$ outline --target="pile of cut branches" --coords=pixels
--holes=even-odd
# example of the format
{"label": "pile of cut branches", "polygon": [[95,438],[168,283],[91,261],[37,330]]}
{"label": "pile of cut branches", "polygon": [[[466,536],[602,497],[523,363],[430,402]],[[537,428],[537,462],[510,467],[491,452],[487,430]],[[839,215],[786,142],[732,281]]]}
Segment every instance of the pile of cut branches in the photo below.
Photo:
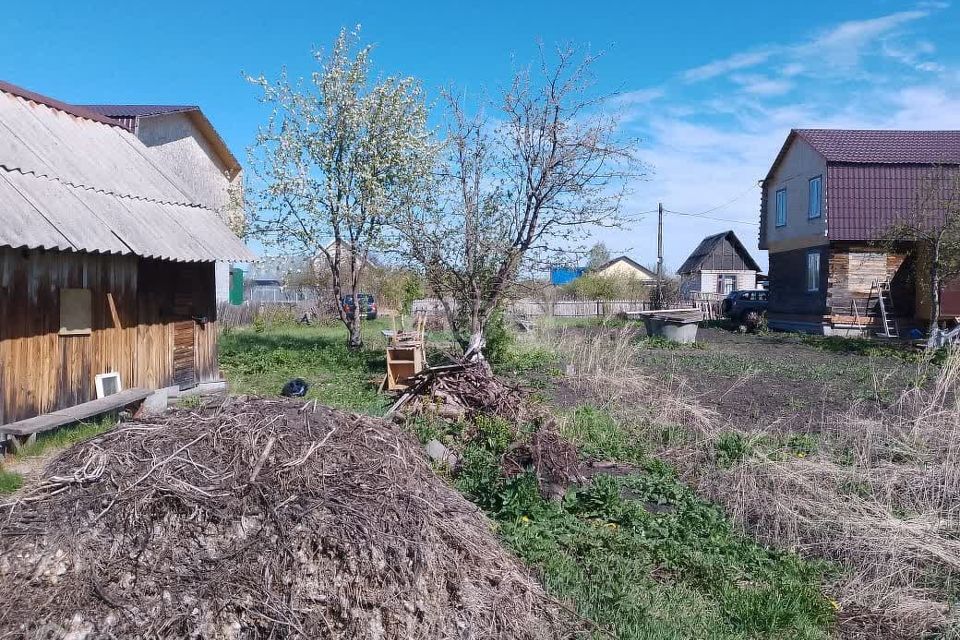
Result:
{"label": "pile of cut branches", "polygon": [[150,421],[130,423],[62,453],[49,467],[42,481],[2,505],[0,527],[0,634],[5,637],[320,638],[573,638],[579,625],[534,582],[491,533],[491,523],[470,503],[433,474],[417,445],[388,423],[296,401],[237,398],[196,413],[180,411]]}
{"label": "pile of cut branches", "polygon": [[541,494],[548,499],[561,499],[570,485],[582,483],[585,479],[577,448],[574,444],[566,440],[557,432],[554,423],[550,421],[530,436],[528,440],[517,442],[510,446],[502,458],[502,466],[505,474],[509,477],[515,476],[531,470],[535,473]]}
{"label": "pile of cut branches", "polygon": [[459,363],[426,369],[410,380],[410,387],[403,392],[389,413],[409,417],[422,415],[438,417],[454,421],[484,415],[500,417],[512,422],[518,422],[528,418],[529,409],[525,392],[518,386],[512,385],[493,374],[488,364],[483,361]]}

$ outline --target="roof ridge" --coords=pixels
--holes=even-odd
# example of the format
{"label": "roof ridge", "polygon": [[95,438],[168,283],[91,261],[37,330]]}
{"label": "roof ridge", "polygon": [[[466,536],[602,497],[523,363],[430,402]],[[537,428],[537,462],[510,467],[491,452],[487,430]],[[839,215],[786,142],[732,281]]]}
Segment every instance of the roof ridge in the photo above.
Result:
{"label": "roof ridge", "polygon": [[819,127],[799,127],[791,129],[792,131],[801,132],[806,131],[829,132],[865,132],[888,133],[959,133],[960,129],[889,129],[867,128],[841,128]]}
{"label": "roof ridge", "polygon": [[87,109],[108,117],[124,118],[137,117],[146,117],[191,111],[201,111],[200,106],[195,104],[139,104],[135,103],[117,104],[90,104],[76,105],[82,108]]}
{"label": "roof ridge", "polygon": [[127,200],[133,200],[157,204],[183,206],[206,210],[216,214],[215,210],[205,205],[188,201],[163,200],[140,195],[121,193],[106,189],[84,184],[80,184],[54,176],[32,170],[25,170],[19,167],[12,167],[0,162],[0,168],[8,173],[17,173],[24,176],[31,176],[38,179],[43,179],[59,183],[74,189],[83,190]]}
{"label": "roof ridge", "polygon": [[95,111],[86,108],[80,105],[73,105],[24,88],[5,81],[0,80],[0,92],[4,92],[18,97],[74,116],[110,126],[114,126],[128,130],[124,124]]}

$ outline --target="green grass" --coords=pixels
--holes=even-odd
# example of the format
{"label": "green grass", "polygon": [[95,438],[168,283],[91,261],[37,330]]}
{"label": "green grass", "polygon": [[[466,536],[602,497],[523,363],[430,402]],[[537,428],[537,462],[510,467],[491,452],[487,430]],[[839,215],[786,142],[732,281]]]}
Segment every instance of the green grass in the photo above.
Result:
{"label": "green grass", "polygon": [[377,388],[386,370],[385,340],[379,331],[390,326],[385,320],[376,320],[363,323],[364,348],[356,352],[348,347],[346,330],[342,327],[305,327],[294,325],[270,327],[260,331],[253,328],[225,332],[220,339],[220,363],[230,383],[232,392],[276,397],[286,382],[293,378],[304,378],[310,386],[307,397],[344,410],[381,416],[388,403],[386,397],[378,393]]}
{"label": "green grass", "polygon": [[575,409],[561,427],[561,435],[577,445],[582,455],[589,458],[639,464],[646,460],[646,450],[635,434],[622,426],[605,411],[590,405],[584,405]]}
{"label": "green grass", "polygon": [[23,447],[16,453],[16,457],[25,458],[38,456],[51,449],[61,449],[66,448],[78,442],[85,441],[113,428],[117,425],[117,418],[111,415],[102,417],[94,421],[78,423],[72,426],[66,426],[46,433],[40,434],[34,442]]}
{"label": "green grass", "polygon": [[535,478],[530,474],[507,480],[498,473],[495,453],[483,447],[469,447],[457,485],[496,520],[501,538],[519,557],[536,570],[550,594],[573,603],[578,612],[614,637],[623,639],[670,638],[745,639],[749,638],[826,639],[833,622],[833,609],[818,589],[825,568],[790,554],[767,549],[736,533],[719,509],[700,500],[662,464],[651,463],[646,471],[626,477],[597,476],[586,486],[568,493],[561,503],[541,499]]}
{"label": "green grass", "polygon": [[20,474],[0,467],[0,495],[7,495],[13,493],[19,489],[23,484],[24,479]]}

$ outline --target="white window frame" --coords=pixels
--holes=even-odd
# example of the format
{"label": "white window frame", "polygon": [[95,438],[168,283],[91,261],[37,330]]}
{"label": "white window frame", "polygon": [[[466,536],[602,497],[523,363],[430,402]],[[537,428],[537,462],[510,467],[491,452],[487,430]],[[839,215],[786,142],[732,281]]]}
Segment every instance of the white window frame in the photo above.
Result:
{"label": "white window frame", "polygon": [[95,385],[97,397],[99,399],[113,394],[106,393],[106,381],[109,380],[115,381],[115,389],[114,393],[120,393],[123,389],[121,377],[119,372],[109,372],[102,374],[97,374],[95,377]]}
{"label": "white window frame", "polygon": [[[775,227],[782,227],[786,226],[787,210],[787,192],[786,188],[781,188],[776,191],[775,196]],[[783,195],[781,208],[781,194]]]}
{"label": "white window frame", "polygon": [[[806,253],[806,278],[807,292],[814,293],[820,291],[821,267],[821,252],[818,250],[811,250]],[[815,271],[815,279],[812,275],[812,271]],[[810,268],[815,265],[814,269]],[[813,262],[810,258],[814,258]]]}
{"label": "white window frame", "polygon": [[[808,182],[808,219],[811,220],[820,218],[822,214],[822,199],[823,189],[822,174],[811,178]],[[817,185],[815,198],[813,191],[814,184]]]}

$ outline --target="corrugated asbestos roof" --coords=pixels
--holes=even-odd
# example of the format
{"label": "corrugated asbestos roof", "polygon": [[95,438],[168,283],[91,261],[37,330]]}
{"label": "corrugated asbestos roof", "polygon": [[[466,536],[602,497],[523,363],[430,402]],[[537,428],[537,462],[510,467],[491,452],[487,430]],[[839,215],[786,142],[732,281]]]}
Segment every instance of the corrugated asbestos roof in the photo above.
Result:
{"label": "corrugated asbestos roof", "polygon": [[152,159],[140,141],[120,124],[85,109],[72,107],[7,84],[0,84],[0,221],[0,246],[126,254],[179,261],[252,260],[254,256],[213,211],[189,201],[173,177]]}
{"label": "corrugated asbestos roof", "polygon": [[241,165],[215,128],[199,107],[195,105],[120,105],[103,104],[99,105],[81,105],[81,109],[88,110],[118,122],[138,134],[138,119],[180,113],[187,115],[212,145],[229,172],[229,176],[232,180],[241,170]]}

